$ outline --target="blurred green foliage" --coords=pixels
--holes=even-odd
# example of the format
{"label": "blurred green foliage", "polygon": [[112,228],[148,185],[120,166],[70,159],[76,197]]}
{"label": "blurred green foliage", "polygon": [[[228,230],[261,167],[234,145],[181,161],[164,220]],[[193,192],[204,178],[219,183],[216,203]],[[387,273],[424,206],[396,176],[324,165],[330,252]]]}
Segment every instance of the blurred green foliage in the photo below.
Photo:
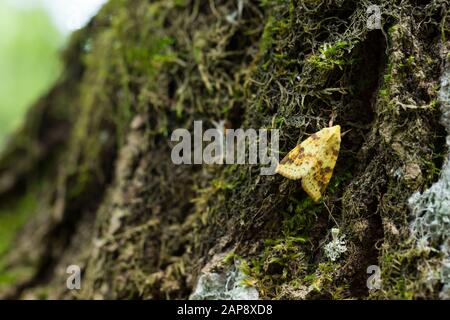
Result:
{"label": "blurred green foliage", "polygon": [[58,52],[63,42],[63,37],[54,26],[46,12],[38,8],[28,9],[18,9],[7,4],[4,0],[0,0],[0,148],[2,147],[8,134],[17,129],[24,117],[27,108],[43,94],[54,82],[60,73],[61,67]]}

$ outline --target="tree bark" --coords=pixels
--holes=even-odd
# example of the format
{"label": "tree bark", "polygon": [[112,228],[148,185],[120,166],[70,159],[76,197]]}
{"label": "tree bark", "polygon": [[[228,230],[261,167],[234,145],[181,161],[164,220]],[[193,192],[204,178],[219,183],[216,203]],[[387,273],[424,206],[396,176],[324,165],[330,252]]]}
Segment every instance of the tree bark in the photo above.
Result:
{"label": "tree bark", "polygon": [[[435,251],[448,239],[441,236],[421,247],[411,225],[414,221],[414,205],[407,201],[417,192],[424,192],[440,179],[439,171],[447,159],[446,128],[440,120],[449,103],[442,99],[444,71],[449,68],[449,1],[374,1],[381,13],[381,29],[368,27],[368,4],[363,1],[198,1],[127,1],[111,0],[86,28],[74,34],[64,53],[65,71],[57,85],[30,109],[25,126],[12,139],[0,159],[0,207],[16,214],[26,199],[33,198],[33,211],[6,254],[0,257],[0,275],[14,279],[0,286],[1,298],[60,298],[165,299],[188,298],[200,285],[200,277],[213,273],[229,277],[231,270],[238,270],[261,299],[379,298],[442,298],[446,280],[439,276],[446,253]],[[329,125],[330,120],[342,127],[343,135],[338,162],[322,201],[316,204],[310,200],[297,181],[290,181],[278,175],[261,177],[259,165],[174,165],[171,159],[171,133],[178,128],[193,129],[194,120],[202,120],[205,126],[224,120],[230,128],[279,129],[281,156],[313,133]],[[82,271],[81,290],[68,290],[66,269],[71,265],[79,265]],[[338,235],[346,249],[333,262],[325,249],[333,241],[331,229],[339,229]],[[377,266],[381,273],[381,287],[368,290],[368,266]]]}

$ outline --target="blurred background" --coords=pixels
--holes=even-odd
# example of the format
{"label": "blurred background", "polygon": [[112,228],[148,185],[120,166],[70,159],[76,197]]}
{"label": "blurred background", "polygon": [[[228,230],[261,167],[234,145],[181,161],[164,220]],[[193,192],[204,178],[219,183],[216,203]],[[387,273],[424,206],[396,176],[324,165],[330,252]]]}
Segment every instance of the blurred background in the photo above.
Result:
{"label": "blurred background", "polygon": [[49,89],[59,76],[62,68],[59,58],[59,52],[72,32],[84,26],[107,0],[0,0],[0,151],[4,145],[8,136],[20,126],[28,107]]}
{"label": "blurred background", "polygon": [[[28,108],[41,96],[50,89],[61,73],[62,69],[59,53],[67,42],[69,37],[72,32],[84,26],[107,0],[0,0],[0,153],[6,144],[8,137],[21,126]],[[10,246],[16,231],[24,224],[36,201],[35,196],[30,194],[14,208],[0,208],[0,286],[14,282],[16,278],[15,273],[4,271],[4,261],[2,257]]]}

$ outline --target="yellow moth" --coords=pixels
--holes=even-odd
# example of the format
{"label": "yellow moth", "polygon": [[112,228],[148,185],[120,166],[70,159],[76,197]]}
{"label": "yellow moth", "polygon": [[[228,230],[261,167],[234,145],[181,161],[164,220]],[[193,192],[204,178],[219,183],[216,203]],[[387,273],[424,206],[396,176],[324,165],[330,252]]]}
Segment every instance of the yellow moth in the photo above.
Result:
{"label": "yellow moth", "polygon": [[277,166],[276,172],[289,179],[295,180],[302,179],[301,183],[304,190],[315,202],[319,201],[329,182],[332,176],[335,165],[339,154],[341,138],[340,129],[340,125],[325,128],[315,133],[291,150]]}

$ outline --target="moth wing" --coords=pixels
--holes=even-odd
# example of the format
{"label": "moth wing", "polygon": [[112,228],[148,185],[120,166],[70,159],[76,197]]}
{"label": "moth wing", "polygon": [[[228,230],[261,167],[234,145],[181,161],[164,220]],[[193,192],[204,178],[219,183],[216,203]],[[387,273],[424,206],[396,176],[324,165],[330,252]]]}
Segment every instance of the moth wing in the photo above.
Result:
{"label": "moth wing", "polygon": [[340,126],[334,126],[336,127],[328,128],[330,132],[327,143],[323,145],[321,152],[322,153],[321,157],[323,160],[323,164],[319,173],[319,179],[326,187],[331,179],[338,157],[340,148],[341,138],[340,130]]}
{"label": "moth wing", "polygon": [[303,178],[316,164],[317,160],[316,156],[320,149],[320,145],[316,143],[316,141],[310,137],[309,137],[296,147],[288,153],[278,165],[276,169],[276,172],[289,179],[296,180]]}
{"label": "moth wing", "polygon": [[295,180],[302,179],[302,187],[314,201],[318,201],[321,197],[327,186],[332,176],[335,165],[338,157],[340,146],[340,126],[333,126],[335,127],[325,128],[312,135],[287,154],[277,167],[276,172],[287,178]]}
{"label": "moth wing", "polygon": [[314,201],[318,201],[321,197],[331,179],[338,156],[340,147],[340,126],[336,126],[331,128],[326,128],[323,136],[318,136],[321,138],[320,149],[317,154],[317,161],[312,169],[302,178],[302,187]]}
{"label": "moth wing", "polygon": [[306,176],[302,178],[301,184],[303,189],[315,202],[319,201],[322,195],[321,188],[320,183],[319,185],[319,180],[316,179],[314,171],[310,171]]}

